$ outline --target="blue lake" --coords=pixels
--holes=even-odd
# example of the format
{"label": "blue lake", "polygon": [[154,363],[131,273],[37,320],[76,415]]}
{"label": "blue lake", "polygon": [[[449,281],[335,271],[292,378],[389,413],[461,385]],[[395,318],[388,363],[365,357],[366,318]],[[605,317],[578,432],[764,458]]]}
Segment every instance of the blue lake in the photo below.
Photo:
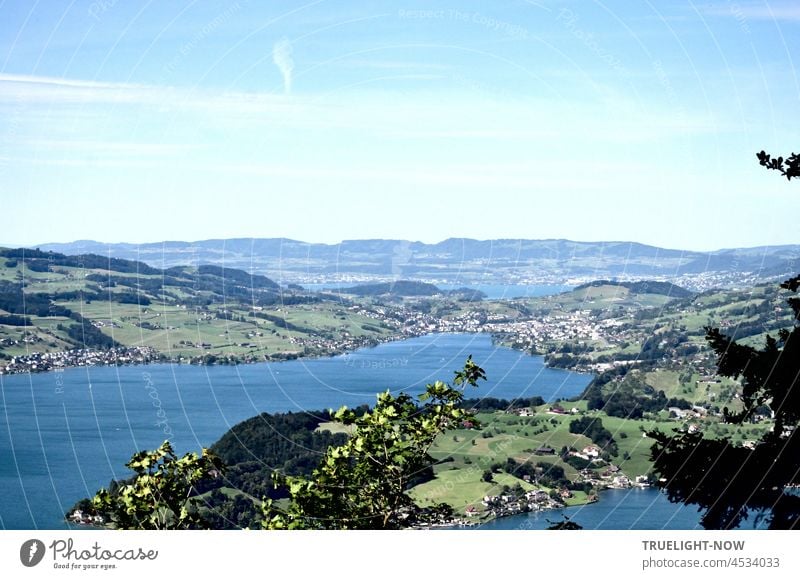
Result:
{"label": "blue lake", "polygon": [[[434,284],[442,290],[460,289],[465,287],[483,292],[490,300],[537,297],[557,294],[572,290],[574,286],[564,285],[544,285],[492,284],[478,284],[464,283],[462,284]],[[337,290],[354,286],[360,284],[343,282],[339,284],[334,283],[316,284],[300,284],[305,288],[312,291]]]}
{"label": "blue lake", "polygon": [[338,357],[246,365],[205,367],[172,365],[82,368],[44,374],[0,376],[0,529],[63,528],[62,515],[76,500],[93,494],[112,479],[128,476],[124,464],[135,451],[158,446],[168,436],[180,453],[210,445],[235,424],[259,413],[323,409],[374,403],[376,393],[387,389],[419,394],[430,381],[449,380],[470,353],[487,372],[489,380],[468,396],[508,398],[540,395],[547,399],[579,395],[591,376],[545,368],[542,359],[494,345],[487,334],[436,334],[389,343]]}
{"label": "blue lake", "polygon": [[561,510],[522,514],[493,520],[479,526],[478,529],[493,530],[542,530],[566,517],[580,525],[585,529],[600,530],[680,530],[703,529],[699,524],[699,514],[695,507],[677,505],[669,502],[664,494],[653,488],[635,489],[610,489],[600,493],[598,502],[588,505],[566,508]]}

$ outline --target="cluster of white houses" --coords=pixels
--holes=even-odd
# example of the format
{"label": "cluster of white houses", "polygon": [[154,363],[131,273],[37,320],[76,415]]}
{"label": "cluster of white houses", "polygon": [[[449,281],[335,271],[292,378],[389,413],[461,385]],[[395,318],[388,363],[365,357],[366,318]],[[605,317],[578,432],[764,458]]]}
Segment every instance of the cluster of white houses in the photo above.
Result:
{"label": "cluster of white houses", "polygon": [[153,347],[118,347],[105,350],[83,349],[73,349],[65,351],[44,353],[33,353],[23,356],[14,356],[8,361],[0,363],[0,374],[34,373],[60,369],[77,366],[90,366],[144,364],[157,360],[161,357]]}

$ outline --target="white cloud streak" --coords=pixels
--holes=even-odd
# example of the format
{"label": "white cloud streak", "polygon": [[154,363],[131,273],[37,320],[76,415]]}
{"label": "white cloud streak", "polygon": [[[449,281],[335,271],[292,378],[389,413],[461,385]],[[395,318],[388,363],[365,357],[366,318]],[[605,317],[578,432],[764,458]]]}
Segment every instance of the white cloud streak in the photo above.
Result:
{"label": "white cloud streak", "polygon": [[288,38],[283,38],[274,44],[272,55],[274,62],[282,74],[284,82],[284,91],[286,95],[291,94],[294,65],[294,61],[292,57],[292,47]]}
{"label": "white cloud streak", "polygon": [[[406,139],[529,139],[554,138],[565,142],[573,138],[618,143],[710,133],[724,130],[721,119],[701,111],[681,114],[647,103],[645,107],[620,95],[596,95],[581,102],[560,101],[532,98],[523,103],[517,100],[494,105],[485,98],[448,98],[447,94],[419,92],[413,99],[399,98],[396,93],[376,91],[359,95],[358,101],[348,94],[288,99],[284,96],[268,93],[227,92],[119,83],[110,83],[0,74],[0,107],[14,107],[24,102],[24,113],[34,123],[40,123],[43,112],[55,128],[83,123],[91,130],[92,119],[104,126],[163,122],[175,126],[196,126],[201,114],[203,127],[236,131],[267,127],[278,133],[285,130],[342,131],[342,138],[348,138],[348,131]],[[86,133],[81,139],[105,140]]]}

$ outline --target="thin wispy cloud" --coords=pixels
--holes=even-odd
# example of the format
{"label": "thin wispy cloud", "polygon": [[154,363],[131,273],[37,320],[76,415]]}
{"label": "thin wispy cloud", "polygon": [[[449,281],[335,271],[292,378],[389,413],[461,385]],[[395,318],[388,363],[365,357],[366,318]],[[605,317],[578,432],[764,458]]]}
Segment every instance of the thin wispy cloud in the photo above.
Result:
{"label": "thin wispy cloud", "polygon": [[283,77],[285,95],[291,94],[292,88],[292,83],[294,67],[294,61],[292,55],[292,47],[288,38],[283,38],[274,44],[273,51],[273,61],[280,71]]}
{"label": "thin wispy cloud", "polygon": [[[205,109],[235,110],[249,114],[266,111],[279,111],[298,106],[295,102],[289,102],[272,92],[200,89],[174,86],[111,82],[102,82],[42,76],[9,74],[0,73],[0,102],[23,102],[27,105],[46,104],[130,104],[189,107]],[[293,64],[290,52],[278,51],[287,91],[291,90]]]}
{"label": "thin wispy cloud", "polygon": [[0,73],[0,83],[16,83],[42,85],[54,87],[86,88],[107,89],[118,89],[122,87],[135,87],[140,85],[105,82],[87,80],[71,79],[60,77],[41,76]]}
{"label": "thin wispy cloud", "polygon": [[[192,166],[223,165],[243,156],[257,165],[282,157],[301,141],[308,157],[284,159],[291,166],[289,174],[276,173],[274,168],[261,176],[293,180],[313,173],[315,163],[333,156],[343,156],[341,172],[327,176],[334,178],[365,171],[358,157],[370,157],[379,172],[365,176],[418,186],[424,184],[448,186],[463,182],[490,188],[493,179],[507,188],[521,188],[542,182],[540,178],[491,173],[448,176],[432,167],[449,158],[454,146],[475,163],[506,160],[523,152],[537,159],[532,167],[552,166],[554,151],[579,150],[588,146],[604,151],[637,143],[646,147],[719,132],[722,122],[698,111],[677,115],[664,107],[650,106],[644,110],[633,101],[611,91],[588,102],[565,100],[556,103],[543,97],[508,101],[488,107],[486,95],[467,96],[455,86],[445,93],[425,92],[403,96],[388,90],[359,94],[359,106],[352,106],[352,93],[312,97],[303,95],[289,99],[273,93],[206,90],[7,75],[0,78],[0,105],[15,122],[0,151],[18,157],[14,165],[101,168],[150,168],[172,164],[184,175],[193,175]],[[414,169],[415,178],[404,177],[405,169],[386,172],[382,168],[395,166],[399,147],[410,162],[421,162],[430,170]],[[26,103],[24,109],[14,109],[20,98]],[[244,167],[239,175],[255,174]],[[503,152],[513,142],[514,150]]]}

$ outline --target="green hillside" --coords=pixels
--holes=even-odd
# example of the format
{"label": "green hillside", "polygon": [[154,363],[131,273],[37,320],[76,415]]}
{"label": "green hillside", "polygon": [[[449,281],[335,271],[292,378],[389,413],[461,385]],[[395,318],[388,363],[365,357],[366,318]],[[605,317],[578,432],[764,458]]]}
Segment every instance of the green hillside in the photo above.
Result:
{"label": "green hillside", "polygon": [[32,250],[0,249],[0,359],[79,348],[151,347],[171,359],[192,358],[210,361],[232,355],[242,359],[264,359],[340,351],[371,343],[392,334],[394,330],[363,308],[354,311],[350,302],[292,289],[282,288],[269,278],[219,266],[179,267],[160,270],[141,263],[92,255],[70,256]]}

